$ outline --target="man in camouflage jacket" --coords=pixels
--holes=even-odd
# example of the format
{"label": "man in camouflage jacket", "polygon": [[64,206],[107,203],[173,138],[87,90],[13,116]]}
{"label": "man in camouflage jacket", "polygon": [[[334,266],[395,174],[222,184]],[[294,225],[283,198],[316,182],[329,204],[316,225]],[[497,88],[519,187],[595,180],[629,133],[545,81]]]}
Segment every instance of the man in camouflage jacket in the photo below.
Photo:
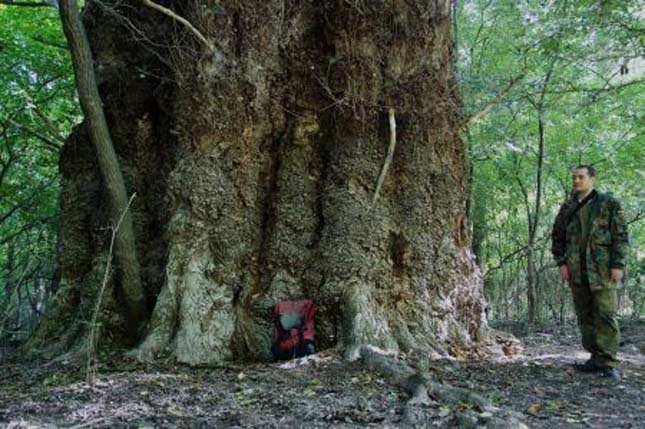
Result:
{"label": "man in camouflage jacket", "polygon": [[600,371],[604,377],[619,378],[617,354],[619,342],[619,331],[617,319],[617,298],[616,289],[623,276],[626,255],[628,248],[628,233],[623,211],[618,201],[610,194],[599,193],[593,189],[596,174],[592,166],[582,165],[573,170],[573,196],[562,205],[554,223],[552,234],[552,252],[555,260],[560,268],[560,274],[563,280],[569,283],[572,293],[582,339],[583,348],[592,354],[590,359],[583,364],[576,364],[576,368],[582,371]]}

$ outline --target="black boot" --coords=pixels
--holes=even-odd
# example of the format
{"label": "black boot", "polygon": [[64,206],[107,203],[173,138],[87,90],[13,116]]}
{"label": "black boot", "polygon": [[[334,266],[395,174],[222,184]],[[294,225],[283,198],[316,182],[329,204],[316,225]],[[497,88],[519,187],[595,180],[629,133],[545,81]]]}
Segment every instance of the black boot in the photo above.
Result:
{"label": "black boot", "polygon": [[598,372],[603,371],[604,368],[598,365],[594,360],[590,358],[590,359],[585,362],[581,364],[576,362],[573,366],[577,371],[584,372]]}

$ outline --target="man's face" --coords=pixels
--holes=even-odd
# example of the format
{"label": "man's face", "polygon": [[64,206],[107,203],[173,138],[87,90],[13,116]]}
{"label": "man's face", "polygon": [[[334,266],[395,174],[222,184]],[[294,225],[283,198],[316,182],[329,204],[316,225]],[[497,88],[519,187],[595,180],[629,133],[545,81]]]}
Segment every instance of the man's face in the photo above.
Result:
{"label": "man's face", "polygon": [[574,170],[572,174],[573,186],[573,191],[576,193],[585,193],[592,190],[594,183],[594,177],[590,177],[586,168],[582,168]]}

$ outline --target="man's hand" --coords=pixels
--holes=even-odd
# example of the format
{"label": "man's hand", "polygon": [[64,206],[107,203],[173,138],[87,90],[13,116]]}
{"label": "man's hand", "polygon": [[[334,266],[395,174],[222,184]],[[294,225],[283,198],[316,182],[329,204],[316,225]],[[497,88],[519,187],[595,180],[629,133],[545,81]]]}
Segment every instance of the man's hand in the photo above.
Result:
{"label": "man's hand", "polygon": [[565,264],[560,266],[560,275],[563,281],[568,282],[569,282],[570,278],[570,274],[569,272],[568,265]]}
{"label": "man's hand", "polygon": [[610,271],[610,277],[612,282],[617,284],[618,283],[622,280],[623,276],[623,271],[622,269],[612,268]]}

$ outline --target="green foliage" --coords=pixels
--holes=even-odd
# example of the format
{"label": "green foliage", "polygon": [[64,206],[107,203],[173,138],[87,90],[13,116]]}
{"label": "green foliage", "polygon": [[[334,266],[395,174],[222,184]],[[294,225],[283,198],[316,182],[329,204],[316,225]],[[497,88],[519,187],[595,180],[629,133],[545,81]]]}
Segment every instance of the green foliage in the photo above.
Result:
{"label": "green foliage", "polygon": [[[59,208],[58,203],[59,188],[58,159],[63,142],[74,124],[79,122],[79,116],[70,59],[56,9],[52,7],[33,8],[4,6],[0,5],[0,126],[0,309],[2,318],[12,308],[17,321],[20,317],[17,297],[30,297],[41,306],[43,297],[47,295],[55,267],[55,248]],[[22,322],[12,326],[20,330]]]}
{"label": "green foliage", "polygon": [[[570,190],[570,168],[581,163],[594,164],[598,171],[597,189],[613,192],[623,202],[629,220],[639,219],[645,211],[643,190],[640,184],[645,176],[642,158],[645,130],[645,63],[642,59],[645,43],[642,21],[642,3],[635,1],[571,1],[565,2],[472,0],[460,2],[458,18],[458,69],[468,117],[478,119],[470,122],[467,137],[474,170],[471,214],[474,227],[475,247],[485,278],[485,289],[490,301],[493,317],[521,318],[526,312],[526,262],[530,218],[538,217],[535,249],[538,266],[538,295],[542,317],[559,315],[569,303],[562,292],[550,253],[550,228],[558,208]],[[539,121],[543,124],[545,149],[540,210],[536,212]],[[644,222],[638,220],[629,225],[635,256],[645,250]],[[642,307],[642,298],[626,301],[627,306]],[[629,264],[634,268],[639,264],[634,255]],[[627,289],[635,287],[634,280],[628,280]]]}

